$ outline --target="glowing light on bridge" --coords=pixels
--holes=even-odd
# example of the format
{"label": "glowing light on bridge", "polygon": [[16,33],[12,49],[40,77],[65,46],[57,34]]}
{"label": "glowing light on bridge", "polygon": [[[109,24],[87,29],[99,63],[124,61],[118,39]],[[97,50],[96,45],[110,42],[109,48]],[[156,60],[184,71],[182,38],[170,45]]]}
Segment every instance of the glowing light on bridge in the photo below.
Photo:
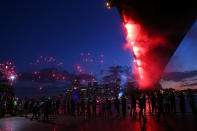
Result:
{"label": "glowing light on bridge", "polygon": [[156,63],[160,61],[155,61],[155,58],[159,57],[154,54],[150,53],[150,51],[154,51],[155,48],[159,46],[161,47],[164,42],[165,44],[165,41],[160,36],[156,35],[154,37],[150,37],[148,31],[147,31],[139,24],[135,22],[131,19],[123,15],[124,22],[124,26],[126,31],[126,35],[127,43],[125,47],[130,49],[134,57],[133,63],[133,68],[134,72],[138,78],[138,83],[140,88],[143,89],[147,89],[152,88],[154,84],[158,82],[159,78],[160,78],[161,72],[160,66]]}
{"label": "glowing light on bridge", "polygon": [[125,26],[127,34],[127,40],[129,44],[130,42],[130,46],[129,46],[134,55],[135,59],[134,60],[134,65],[135,63],[134,67],[135,71],[138,75],[140,79],[143,79],[144,78],[144,74],[142,64],[140,58],[142,51],[143,53],[143,48],[139,46],[141,45],[136,42],[137,36],[137,35],[140,31],[140,29],[141,29],[139,25],[132,22],[129,22],[125,24]]}

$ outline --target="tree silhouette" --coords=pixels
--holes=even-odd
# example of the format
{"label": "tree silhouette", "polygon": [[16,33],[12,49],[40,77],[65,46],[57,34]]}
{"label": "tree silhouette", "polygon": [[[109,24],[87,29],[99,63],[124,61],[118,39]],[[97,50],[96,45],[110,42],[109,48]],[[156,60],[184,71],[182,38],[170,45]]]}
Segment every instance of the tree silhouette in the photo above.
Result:
{"label": "tree silhouette", "polygon": [[113,66],[109,67],[109,69],[106,73],[103,78],[103,82],[115,82],[117,80],[121,80],[121,75],[124,74],[125,74],[126,77],[130,79],[131,75],[131,71],[132,71],[130,67],[125,67],[127,66],[123,67],[125,66]]}

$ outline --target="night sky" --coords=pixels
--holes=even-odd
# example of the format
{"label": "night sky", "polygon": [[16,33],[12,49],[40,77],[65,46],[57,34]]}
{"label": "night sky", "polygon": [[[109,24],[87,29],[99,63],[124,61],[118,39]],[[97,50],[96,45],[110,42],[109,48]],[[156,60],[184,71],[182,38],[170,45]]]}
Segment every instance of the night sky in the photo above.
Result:
{"label": "night sky", "polygon": [[[111,65],[124,65],[129,66],[131,65],[132,57],[129,51],[125,51],[122,47],[126,43],[124,30],[121,21],[120,17],[116,8],[108,9],[105,5],[107,0],[60,0],[56,1],[52,0],[14,0],[10,1],[0,1],[0,41],[1,45],[0,52],[0,60],[3,61],[10,60],[15,62],[17,72],[33,70],[31,62],[36,60],[40,56],[45,56],[49,57],[51,56],[64,63],[63,68],[70,70],[72,70],[74,65],[83,64],[80,57],[81,52],[87,54],[89,51],[94,57],[98,57],[102,54],[104,54],[104,63],[101,65],[95,64],[100,70],[100,67],[106,68]],[[197,53],[196,43],[197,39],[197,22],[184,39],[165,71],[170,71],[197,70],[197,63],[196,59]],[[179,64],[178,68],[175,67]]]}
{"label": "night sky", "polygon": [[171,72],[176,71],[180,72],[193,70],[197,70],[197,20],[190,30],[186,35],[185,37],[176,51],[170,61],[167,67],[166,66],[166,71]]}
{"label": "night sky", "polygon": [[60,61],[64,62],[64,68],[69,69],[73,68],[73,65],[80,64],[80,53],[85,52],[85,53],[90,52],[94,55],[104,54],[104,62],[105,66],[116,65],[130,65],[131,53],[123,51],[122,45],[126,43],[120,17],[117,10],[115,8],[110,10],[105,6],[106,2],[105,0],[60,0],[56,1],[52,0],[15,0],[11,1],[0,1],[0,19],[1,17],[0,26],[0,44],[1,42],[0,54],[1,60],[10,60],[14,61],[18,71],[24,71],[31,70],[31,66],[28,64],[40,56],[52,56]]}

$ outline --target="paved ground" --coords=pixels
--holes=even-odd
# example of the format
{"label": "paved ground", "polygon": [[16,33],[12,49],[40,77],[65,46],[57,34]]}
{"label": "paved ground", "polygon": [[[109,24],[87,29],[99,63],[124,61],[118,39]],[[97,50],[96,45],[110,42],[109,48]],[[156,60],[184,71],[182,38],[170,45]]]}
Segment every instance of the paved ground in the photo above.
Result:
{"label": "paved ground", "polygon": [[124,119],[120,117],[116,116],[113,116],[107,119],[102,118],[104,117],[99,117],[95,119],[88,120],[84,120],[84,118],[80,117],[76,118],[76,117],[61,116],[57,116],[57,118],[49,121],[49,123],[44,123],[40,121],[34,120],[32,121],[23,117],[16,117],[4,118],[0,119],[0,131],[66,131],[119,131],[162,131],[166,130],[171,131],[169,130],[178,131],[196,131],[197,129],[197,116],[193,116],[192,114],[187,114],[184,118],[180,115],[174,115],[170,114],[172,115],[168,115],[168,122],[166,123],[162,121],[158,122],[156,121],[154,116],[149,115],[145,116],[147,117],[147,121],[145,123],[143,122],[140,123],[138,120],[134,120],[129,116],[128,116]]}

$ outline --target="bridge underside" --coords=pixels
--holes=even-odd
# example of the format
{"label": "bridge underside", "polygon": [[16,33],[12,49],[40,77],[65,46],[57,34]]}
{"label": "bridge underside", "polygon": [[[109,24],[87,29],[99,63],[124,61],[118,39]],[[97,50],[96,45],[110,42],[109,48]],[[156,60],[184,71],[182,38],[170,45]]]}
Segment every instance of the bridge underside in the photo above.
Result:
{"label": "bridge underside", "polygon": [[112,6],[116,6],[118,9],[124,25],[126,31],[128,44],[127,43],[127,47],[129,47],[135,58],[134,63],[134,69],[135,73],[138,78],[139,87],[142,89],[148,89],[153,88],[157,84],[161,77],[164,69],[184,37],[195,21],[197,16],[197,2],[189,0],[182,2],[175,0],[171,2],[167,0],[157,0],[159,1],[151,0],[111,0],[107,2]]}

